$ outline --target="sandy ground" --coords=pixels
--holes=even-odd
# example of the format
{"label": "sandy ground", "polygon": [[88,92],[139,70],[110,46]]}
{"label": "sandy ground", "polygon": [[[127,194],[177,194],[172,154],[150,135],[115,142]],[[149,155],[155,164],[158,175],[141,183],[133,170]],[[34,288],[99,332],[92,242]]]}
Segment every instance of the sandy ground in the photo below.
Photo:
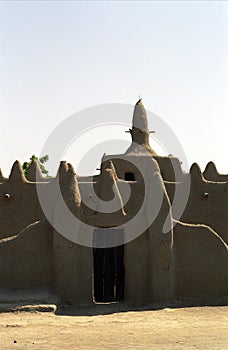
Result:
{"label": "sandy ground", "polygon": [[34,313],[28,312],[6,313],[0,314],[0,350],[15,349],[98,349],[157,349],[162,350],[175,349],[211,349],[215,350],[228,349],[228,307],[193,307],[191,308],[167,309],[147,311],[113,312],[113,310],[108,310],[108,312],[97,312],[86,316],[74,315],[55,315],[52,313]]}

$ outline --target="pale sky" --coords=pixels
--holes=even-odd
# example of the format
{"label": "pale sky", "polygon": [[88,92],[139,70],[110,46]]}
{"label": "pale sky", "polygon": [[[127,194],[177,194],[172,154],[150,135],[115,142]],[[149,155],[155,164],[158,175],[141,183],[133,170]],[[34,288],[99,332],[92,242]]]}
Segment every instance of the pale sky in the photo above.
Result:
{"label": "pale sky", "polygon": [[[168,2],[127,2],[31,1],[2,1],[0,5],[0,113],[1,117],[0,154],[0,166],[6,176],[15,160],[26,161],[33,154],[39,155],[48,136],[59,123],[73,113],[90,106],[107,103],[119,103],[134,104],[141,94],[145,107],[163,119],[175,132],[183,147],[189,163],[198,162],[203,171],[207,162],[214,161],[220,172],[228,173],[227,151],[228,115],[228,3],[220,1]],[[81,146],[74,147],[66,153],[68,159],[76,168],[83,151],[83,144],[90,144],[93,148],[96,137],[90,134],[81,140]],[[103,133],[110,138],[129,138],[129,134],[124,134],[121,128],[112,128]],[[149,120],[150,128],[156,130],[153,120]],[[105,148],[102,153],[97,155],[98,162],[104,152],[108,153]]]}

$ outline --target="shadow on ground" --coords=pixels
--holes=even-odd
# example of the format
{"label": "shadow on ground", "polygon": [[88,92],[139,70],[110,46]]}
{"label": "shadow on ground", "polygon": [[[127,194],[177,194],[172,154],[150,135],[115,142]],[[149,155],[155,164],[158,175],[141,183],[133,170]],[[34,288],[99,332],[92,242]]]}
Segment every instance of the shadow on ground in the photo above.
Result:
{"label": "shadow on ground", "polygon": [[132,305],[125,303],[113,303],[97,304],[95,303],[89,306],[78,306],[78,307],[70,305],[64,305],[57,307],[55,314],[62,316],[95,316],[113,314],[118,313],[129,312],[161,310],[167,308],[176,309],[180,308],[201,307],[205,307],[209,306],[213,307],[222,306],[228,306],[228,300],[205,300],[204,302],[194,301],[176,301],[175,303],[163,304]]}

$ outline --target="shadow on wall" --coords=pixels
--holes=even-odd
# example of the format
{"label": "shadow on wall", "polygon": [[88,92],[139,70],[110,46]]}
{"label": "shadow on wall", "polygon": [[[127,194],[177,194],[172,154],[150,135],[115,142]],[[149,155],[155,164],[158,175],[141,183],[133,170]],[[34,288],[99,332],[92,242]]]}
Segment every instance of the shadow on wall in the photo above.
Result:
{"label": "shadow on wall", "polygon": [[177,223],[174,229],[174,245],[175,267],[175,294],[177,299],[182,300],[188,299],[201,301],[213,298],[214,301],[219,300],[223,297],[228,297],[228,247],[218,234],[208,227],[204,225],[193,225],[177,222]]}
{"label": "shadow on wall", "polygon": [[52,261],[52,227],[46,222],[41,221],[31,225],[21,233],[14,237],[7,238],[0,240],[0,283],[1,289],[6,289],[13,288],[11,289],[32,288],[50,288],[52,283],[51,279]]}

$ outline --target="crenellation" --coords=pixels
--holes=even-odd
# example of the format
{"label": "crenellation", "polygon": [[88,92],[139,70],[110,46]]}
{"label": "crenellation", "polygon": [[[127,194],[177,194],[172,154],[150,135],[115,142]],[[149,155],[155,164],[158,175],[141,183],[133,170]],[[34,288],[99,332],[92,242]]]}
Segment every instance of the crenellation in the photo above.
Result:
{"label": "crenellation", "polygon": [[0,170],[0,183],[4,182],[6,179],[3,175],[1,168]]}
{"label": "crenellation", "polygon": [[37,160],[35,159],[33,159],[30,164],[28,168],[28,172],[26,176],[27,180],[31,182],[42,182],[42,181],[46,182],[47,180],[47,178],[43,177],[40,167],[40,166]]}
{"label": "crenellation", "polygon": [[19,185],[20,183],[24,183],[28,182],[24,174],[24,172],[21,163],[17,160],[16,160],[13,165],[11,169],[11,171],[9,177],[9,181]]}
{"label": "crenellation", "polygon": [[191,182],[195,184],[198,183],[205,182],[204,178],[199,165],[197,163],[193,163],[190,168],[189,175],[190,173],[191,178]]}
{"label": "crenellation", "polygon": [[204,171],[203,174],[204,178],[209,181],[218,182],[223,182],[228,181],[228,175],[224,174],[220,174],[217,169],[216,165],[212,162],[209,162],[206,166]]}

